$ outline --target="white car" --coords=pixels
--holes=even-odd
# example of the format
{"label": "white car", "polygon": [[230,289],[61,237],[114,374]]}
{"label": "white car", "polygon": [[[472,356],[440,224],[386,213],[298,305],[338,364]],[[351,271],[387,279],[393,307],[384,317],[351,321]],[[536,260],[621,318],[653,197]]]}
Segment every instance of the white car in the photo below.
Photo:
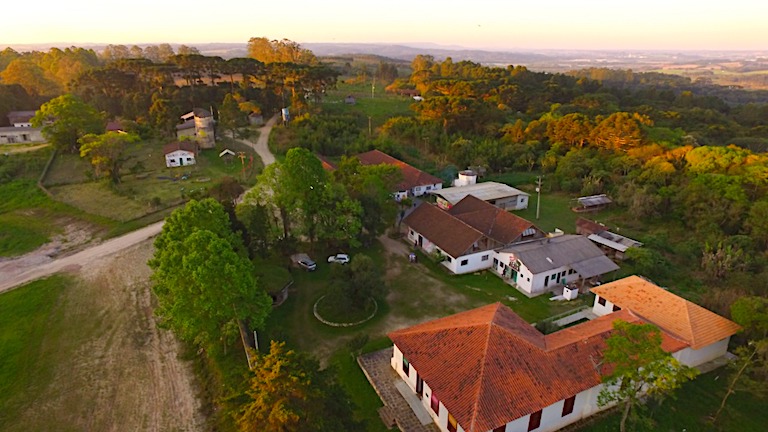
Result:
{"label": "white car", "polygon": [[335,254],[337,255],[332,255],[328,257],[328,263],[334,263],[345,264],[349,263],[350,260],[349,255],[345,254]]}

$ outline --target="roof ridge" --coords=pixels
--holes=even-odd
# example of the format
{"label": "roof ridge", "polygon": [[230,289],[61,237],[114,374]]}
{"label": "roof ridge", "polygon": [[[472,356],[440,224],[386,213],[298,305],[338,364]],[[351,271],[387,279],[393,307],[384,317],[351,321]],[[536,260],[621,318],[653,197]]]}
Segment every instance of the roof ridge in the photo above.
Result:
{"label": "roof ridge", "polygon": [[685,308],[685,314],[684,314],[686,321],[687,325],[687,329],[690,333],[690,343],[693,347],[697,345],[696,338],[696,332],[693,331],[693,324],[691,314],[691,310],[693,306],[698,306],[691,302],[681,296],[678,297],[684,302]]}
{"label": "roof ridge", "polygon": [[495,321],[496,318],[499,313],[500,303],[497,303],[496,309],[490,319],[487,325],[488,329],[485,340],[484,348],[481,357],[480,369],[478,374],[479,378],[474,399],[470,424],[467,430],[470,431],[474,431],[479,413],[480,398],[482,397],[483,382],[485,378],[485,372],[488,354],[488,349],[490,342],[491,333],[494,325],[498,326]]}

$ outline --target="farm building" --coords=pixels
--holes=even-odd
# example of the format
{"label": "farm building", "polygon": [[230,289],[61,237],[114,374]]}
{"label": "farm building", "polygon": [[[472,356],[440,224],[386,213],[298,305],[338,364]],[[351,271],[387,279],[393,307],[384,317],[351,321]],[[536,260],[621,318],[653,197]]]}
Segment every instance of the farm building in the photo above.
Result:
{"label": "farm building", "polygon": [[396,186],[394,193],[395,197],[398,201],[414,196],[420,196],[435,190],[442,188],[442,179],[435,177],[389,155],[378,150],[373,150],[368,152],[356,155],[362,165],[374,165],[385,164],[394,165],[400,168],[403,176],[403,181]]}
{"label": "farm building", "polygon": [[493,268],[495,273],[527,295],[534,296],[560,289],[567,284],[579,283],[580,285],[598,279],[601,275],[620,269],[598,247],[585,237],[578,235],[564,235],[543,239],[512,245],[493,254]]}
{"label": "farm building", "polygon": [[[600,363],[605,342],[613,330],[613,321],[620,320],[630,323],[649,323],[659,328],[662,336],[662,348],[686,365],[695,367],[725,355],[728,339],[739,330],[739,325],[635,277],[631,277],[597,288],[596,308],[603,294],[617,301],[617,308],[598,313],[598,318],[544,336],[505,305],[496,303],[392,332],[388,334],[393,343],[390,365],[417,398],[413,409],[427,414],[442,432],[552,432],[608,408],[598,404],[598,396],[603,387],[602,378],[610,370],[610,365]],[[633,288],[646,283],[650,285],[642,290],[640,295],[632,295]],[[643,302],[648,302],[656,311],[650,310]]]}
{"label": "farm building", "polygon": [[617,260],[623,260],[627,249],[634,247],[642,247],[642,243],[627,237],[609,231],[605,225],[583,218],[579,218],[576,222],[576,232],[587,237],[596,244],[610,257]]}
{"label": "farm building", "polygon": [[612,201],[608,196],[604,194],[590,196],[580,197],[575,200],[575,206],[571,209],[575,212],[581,213],[582,212],[591,212],[598,211],[608,206]]}
{"label": "farm building", "polygon": [[416,209],[403,219],[403,224],[408,227],[407,240],[428,253],[440,253],[444,258],[443,265],[456,275],[491,268],[494,250],[519,242],[544,237],[544,233],[531,222],[498,208],[470,195],[469,195],[446,212],[429,203],[421,203]]}
{"label": "farm building", "polygon": [[471,195],[503,210],[520,210],[528,208],[529,194],[504,184],[493,182],[483,182],[441,189],[437,191],[431,192],[436,196],[438,207],[445,209],[449,209],[468,195]]}
{"label": "farm building", "polygon": [[167,144],[163,148],[167,168],[191,165],[196,164],[196,158],[199,150],[197,142],[192,141],[179,141]]}
{"label": "farm building", "polygon": [[195,138],[199,144],[201,149],[215,148],[215,141],[214,120],[212,115],[209,111],[202,108],[194,108],[194,110],[181,116],[182,123],[176,126],[176,133],[178,140],[186,136]]}

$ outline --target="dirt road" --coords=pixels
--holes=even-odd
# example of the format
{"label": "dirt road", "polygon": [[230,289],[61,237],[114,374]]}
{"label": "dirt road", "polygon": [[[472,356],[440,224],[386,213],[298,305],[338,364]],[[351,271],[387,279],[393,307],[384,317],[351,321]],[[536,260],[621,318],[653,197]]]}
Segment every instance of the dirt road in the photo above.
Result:
{"label": "dirt road", "polygon": [[171,331],[159,329],[153,311],[150,277],[151,269],[145,264],[153,254],[152,240],[144,240],[119,252],[109,255],[94,255],[74,276],[74,282],[61,294],[56,322],[49,325],[65,326],[54,332],[57,336],[45,341],[57,360],[52,367],[50,379],[13,425],[0,425],[0,430],[9,432],[37,430],[121,431],[206,431],[202,402],[198,397],[199,387],[190,363],[179,358],[180,346]]}
{"label": "dirt road", "polygon": [[61,271],[73,271],[85,266],[95,259],[107,256],[137,244],[160,233],[164,220],[125,235],[110,240],[77,253],[56,259],[33,253],[16,259],[0,262],[0,293],[4,292],[34,280],[42,278]]}
{"label": "dirt road", "polygon": [[264,167],[275,162],[275,158],[268,148],[268,141],[271,130],[278,120],[279,116],[277,115],[270,118],[264,126],[259,129],[260,134],[256,143],[248,140],[242,140],[242,142],[253,148],[262,160]]}

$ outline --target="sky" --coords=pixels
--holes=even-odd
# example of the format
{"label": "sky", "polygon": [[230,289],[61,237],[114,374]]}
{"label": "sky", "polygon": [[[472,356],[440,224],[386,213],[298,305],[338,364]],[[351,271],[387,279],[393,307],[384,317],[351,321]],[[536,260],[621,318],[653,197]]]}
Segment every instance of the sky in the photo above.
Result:
{"label": "sky", "polygon": [[297,42],[425,43],[493,50],[592,49],[631,50],[768,50],[768,0],[646,0],[642,1],[580,0],[515,1],[511,0],[388,0],[376,2],[337,0],[228,0],[224,1],[114,0],[39,0],[31,3],[16,1],[2,7],[4,18],[17,15],[18,19],[4,20],[0,29],[0,45],[47,43],[90,44],[119,44],[182,43],[190,45],[214,42],[247,42],[250,37],[286,38]]}

